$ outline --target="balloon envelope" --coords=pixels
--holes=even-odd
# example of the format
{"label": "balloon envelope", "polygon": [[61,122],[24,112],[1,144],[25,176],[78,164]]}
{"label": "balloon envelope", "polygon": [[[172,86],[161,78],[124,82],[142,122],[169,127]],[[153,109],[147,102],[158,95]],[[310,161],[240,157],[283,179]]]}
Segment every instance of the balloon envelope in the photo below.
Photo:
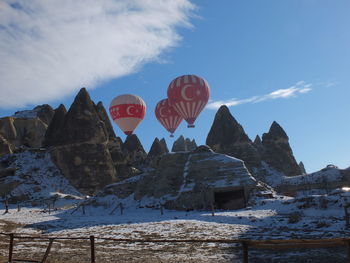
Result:
{"label": "balloon envelope", "polygon": [[173,134],[183,119],[174,109],[170,104],[168,99],[162,99],[164,100],[159,101],[157,105],[156,104],[155,113],[156,117],[161,124],[165,127],[165,129],[171,133],[171,137],[173,137]]}
{"label": "balloon envelope", "polygon": [[168,97],[170,104],[188,123],[188,127],[194,127],[194,123],[196,119],[207,103],[209,99],[210,93],[210,89],[207,81],[202,78],[195,75],[185,75],[176,78],[171,82],[168,88]]}
{"label": "balloon envelope", "polygon": [[126,94],[115,97],[112,101],[109,108],[110,114],[113,120],[126,135],[132,134],[133,132],[143,119],[145,115],[146,111],[146,105],[144,101],[138,96],[129,94]]}

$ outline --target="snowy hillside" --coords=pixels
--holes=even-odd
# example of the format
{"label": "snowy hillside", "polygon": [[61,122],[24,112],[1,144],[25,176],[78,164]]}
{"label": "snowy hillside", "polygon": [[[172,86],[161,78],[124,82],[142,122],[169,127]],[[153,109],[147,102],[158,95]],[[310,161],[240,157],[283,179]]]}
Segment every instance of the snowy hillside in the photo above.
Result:
{"label": "snowy hillside", "polygon": [[0,178],[0,184],[9,191],[5,193],[8,199],[22,203],[34,203],[37,201],[49,199],[59,199],[63,198],[67,199],[81,199],[81,195],[68,181],[51,161],[49,153],[43,152],[26,151],[21,153],[5,156],[0,159],[1,166],[3,167],[3,171],[13,171],[13,174]]}

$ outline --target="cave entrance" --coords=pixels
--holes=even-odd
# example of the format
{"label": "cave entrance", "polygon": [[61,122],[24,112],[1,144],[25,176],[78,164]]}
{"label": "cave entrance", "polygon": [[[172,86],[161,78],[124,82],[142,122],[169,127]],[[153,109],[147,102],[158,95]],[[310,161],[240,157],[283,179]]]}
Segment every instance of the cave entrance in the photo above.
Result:
{"label": "cave entrance", "polygon": [[231,210],[245,208],[246,206],[246,202],[245,198],[244,189],[243,188],[241,189],[233,189],[235,190],[230,189],[230,190],[214,192],[214,199],[216,209]]}

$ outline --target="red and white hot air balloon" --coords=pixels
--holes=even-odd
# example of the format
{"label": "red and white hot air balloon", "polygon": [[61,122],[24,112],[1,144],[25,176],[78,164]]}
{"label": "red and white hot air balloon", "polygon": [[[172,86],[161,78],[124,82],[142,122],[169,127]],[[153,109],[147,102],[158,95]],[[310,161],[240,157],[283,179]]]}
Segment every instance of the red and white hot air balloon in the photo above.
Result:
{"label": "red and white hot air balloon", "polygon": [[113,120],[126,135],[132,134],[133,132],[143,119],[145,115],[146,111],[146,105],[144,101],[138,96],[129,94],[124,94],[126,95],[121,95],[114,98],[111,103],[109,108],[110,114]]}
{"label": "red and white hot air balloon", "polygon": [[194,127],[194,123],[196,119],[207,103],[209,99],[210,93],[210,89],[207,81],[202,78],[195,75],[185,75],[176,78],[171,82],[168,88],[168,97],[170,104],[187,122],[189,128]]}
{"label": "red and white hot air balloon", "polygon": [[173,134],[183,119],[174,109],[174,108],[170,106],[169,101],[168,99],[164,99],[160,101],[159,101],[157,105],[156,104],[155,113],[156,117],[161,124],[165,127],[165,129],[171,133],[170,137],[174,137],[174,135]]}

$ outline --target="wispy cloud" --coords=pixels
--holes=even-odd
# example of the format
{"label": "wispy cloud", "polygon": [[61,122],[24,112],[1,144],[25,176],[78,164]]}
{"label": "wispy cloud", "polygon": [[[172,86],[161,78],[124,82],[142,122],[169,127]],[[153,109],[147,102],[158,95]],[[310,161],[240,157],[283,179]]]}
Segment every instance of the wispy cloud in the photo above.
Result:
{"label": "wispy cloud", "polygon": [[82,86],[93,87],[102,81],[132,73],[145,63],[157,59],[163,51],[178,44],[180,37],[176,32],[177,26],[190,26],[189,17],[194,7],[188,0],[164,0],[160,1],[146,0],[49,0],[1,0],[0,5],[0,102],[0,108],[23,106],[30,103],[40,103],[60,98],[74,92]]}
{"label": "wispy cloud", "polygon": [[[211,101],[206,107],[206,108],[211,109],[218,109],[220,106],[225,105],[229,107],[250,103],[257,103],[269,100],[280,99],[285,99],[293,97],[295,97],[300,94],[304,94],[310,92],[315,85],[306,83],[303,81],[299,81],[294,85],[288,88],[284,89],[279,89],[272,92],[268,94],[258,96],[254,96],[249,98],[243,99],[231,98],[233,99],[225,100]],[[316,84],[319,85],[321,84]]]}

